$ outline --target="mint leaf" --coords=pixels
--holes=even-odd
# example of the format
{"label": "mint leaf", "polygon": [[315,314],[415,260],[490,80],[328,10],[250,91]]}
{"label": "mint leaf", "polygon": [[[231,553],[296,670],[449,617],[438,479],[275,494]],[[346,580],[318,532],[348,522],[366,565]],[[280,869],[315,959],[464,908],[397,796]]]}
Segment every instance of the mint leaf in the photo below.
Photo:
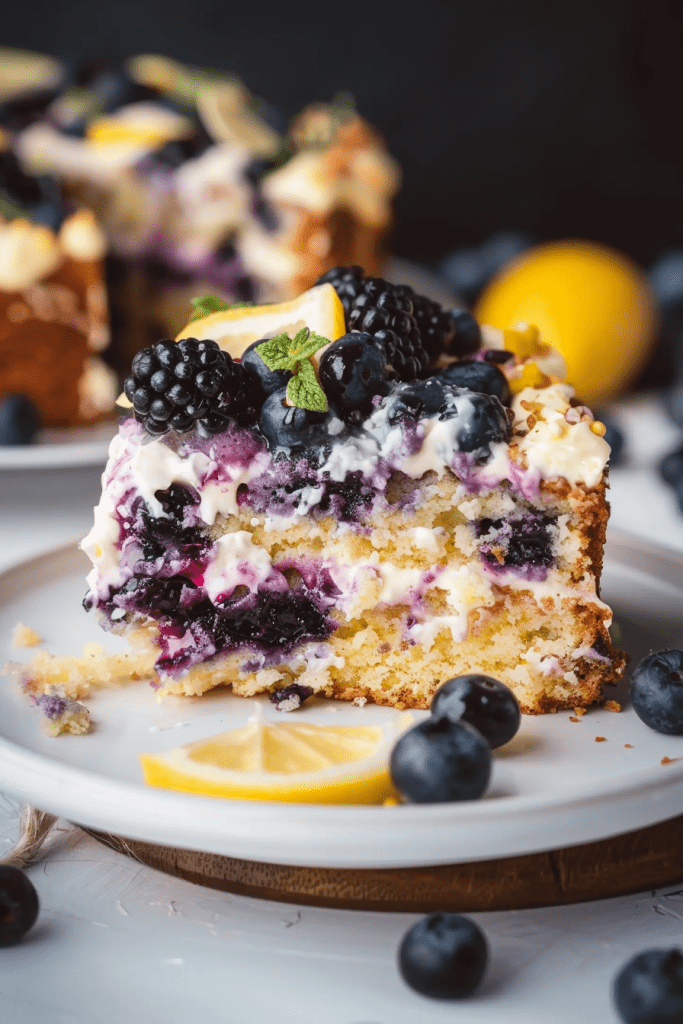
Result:
{"label": "mint leaf", "polygon": [[292,339],[286,334],[282,334],[259,344],[255,350],[269,370],[294,370],[296,361],[291,358]]}
{"label": "mint leaf", "polygon": [[318,380],[312,362],[307,358],[300,363],[298,373],[289,380],[287,387],[287,399],[295,406],[312,411],[325,412],[329,408],[326,396]]}
{"label": "mint leaf", "polygon": [[191,301],[194,308],[193,312],[188,322],[191,323],[213,313],[227,310],[252,307],[254,303],[245,302],[229,303],[215,296],[206,295],[193,298]]}
{"label": "mint leaf", "polygon": [[257,347],[256,351],[270,370],[286,369],[296,373],[296,364],[312,355],[321,348],[329,344],[329,340],[319,335],[311,334],[308,328],[304,327],[292,339],[285,333],[262,343]]}

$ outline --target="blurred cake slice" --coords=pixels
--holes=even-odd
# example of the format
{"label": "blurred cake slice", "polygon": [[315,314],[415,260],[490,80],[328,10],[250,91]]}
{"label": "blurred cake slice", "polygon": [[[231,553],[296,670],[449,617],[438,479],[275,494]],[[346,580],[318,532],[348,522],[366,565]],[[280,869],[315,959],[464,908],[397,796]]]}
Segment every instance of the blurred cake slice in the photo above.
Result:
{"label": "blurred cake slice", "polygon": [[8,147],[0,151],[0,395],[19,394],[26,396],[39,410],[45,426],[68,426],[87,423],[112,412],[117,389],[114,375],[100,356],[109,343],[108,313],[102,266],[107,243],[91,211],[65,212],[56,182],[24,175]]}

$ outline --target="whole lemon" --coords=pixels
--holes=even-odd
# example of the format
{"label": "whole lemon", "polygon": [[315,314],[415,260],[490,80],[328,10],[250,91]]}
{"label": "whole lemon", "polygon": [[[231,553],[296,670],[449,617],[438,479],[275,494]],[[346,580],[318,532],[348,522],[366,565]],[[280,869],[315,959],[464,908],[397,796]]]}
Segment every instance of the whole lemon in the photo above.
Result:
{"label": "whole lemon", "polygon": [[569,380],[584,401],[597,405],[615,396],[635,377],[643,365],[655,339],[657,320],[654,300],[644,275],[629,258],[608,247],[580,240],[568,240],[541,245],[527,252],[503,269],[482,293],[474,312],[479,321],[504,329],[521,320],[536,324],[543,340],[560,350],[567,363]]}

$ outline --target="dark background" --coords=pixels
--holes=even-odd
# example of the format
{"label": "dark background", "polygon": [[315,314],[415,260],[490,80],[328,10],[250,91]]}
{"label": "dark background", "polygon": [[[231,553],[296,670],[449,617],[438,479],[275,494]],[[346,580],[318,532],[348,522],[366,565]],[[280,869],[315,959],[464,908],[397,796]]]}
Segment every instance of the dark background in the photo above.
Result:
{"label": "dark background", "polygon": [[404,169],[404,186],[397,204],[395,248],[403,256],[434,261],[450,249],[478,243],[495,230],[522,230],[538,240],[576,235],[612,243],[648,264],[665,248],[683,245],[682,158],[683,4],[666,0],[568,0],[542,3],[516,0],[472,0],[468,2],[370,3],[209,2],[205,0],[104,4],[74,0],[66,4],[39,1],[3,5],[1,45],[30,47],[74,60],[95,54],[120,58],[136,52],[160,52],[187,62],[232,71],[255,93],[279,105],[288,117],[310,100],[328,100],[341,88],[354,93],[359,110],[381,129]]}

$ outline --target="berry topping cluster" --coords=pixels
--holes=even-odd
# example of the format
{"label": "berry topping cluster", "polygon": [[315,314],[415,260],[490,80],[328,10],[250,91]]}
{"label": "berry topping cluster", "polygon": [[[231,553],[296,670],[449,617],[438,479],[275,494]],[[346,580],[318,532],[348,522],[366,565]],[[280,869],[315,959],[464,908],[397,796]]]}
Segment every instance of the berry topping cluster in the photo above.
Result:
{"label": "berry topping cluster", "polygon": [[[358,430],[379,411],[390,428],[426,417],[457,421],[456,447],[479,464],[490,457],[491,443],[509,440],[510,432],[505,406],[511,400],[510,387],[496,360],[486,362],[480,353],[481,335],[477,321],[467,311],[449,311],[405,286],[396,286],[380,278],[365,278],[359,266],[333,268],[317,282],[333,286],[342,302],[347,333],[333,341],[303,328],[294,337],[284,334],[252,342],[235,361],[214,342],[186,338],[177,343],[164,340],[138,354],[123,388],[135,415],[150,435],[196,431],[204,437],[225,431],[230,420],[259,431],[273,454],[306,456],[313,466],[340,438]],[[224,301],[204,296],[204,314],[230,308]]]}
{"label": "berry topping cluster", "polygon": [[133,360],[131,374],[124,383],[125,394],[133,406],[134,414],[150,434],[159,435],[171,430],[182,433],[195,429],[205,437],[225,431],[230,417],[246,427],[256,421],[262,398],[260,390],[241,365],[237,363],[213,341],[188,338],[176,343],[169,340],[163,340],[137,354]]}

